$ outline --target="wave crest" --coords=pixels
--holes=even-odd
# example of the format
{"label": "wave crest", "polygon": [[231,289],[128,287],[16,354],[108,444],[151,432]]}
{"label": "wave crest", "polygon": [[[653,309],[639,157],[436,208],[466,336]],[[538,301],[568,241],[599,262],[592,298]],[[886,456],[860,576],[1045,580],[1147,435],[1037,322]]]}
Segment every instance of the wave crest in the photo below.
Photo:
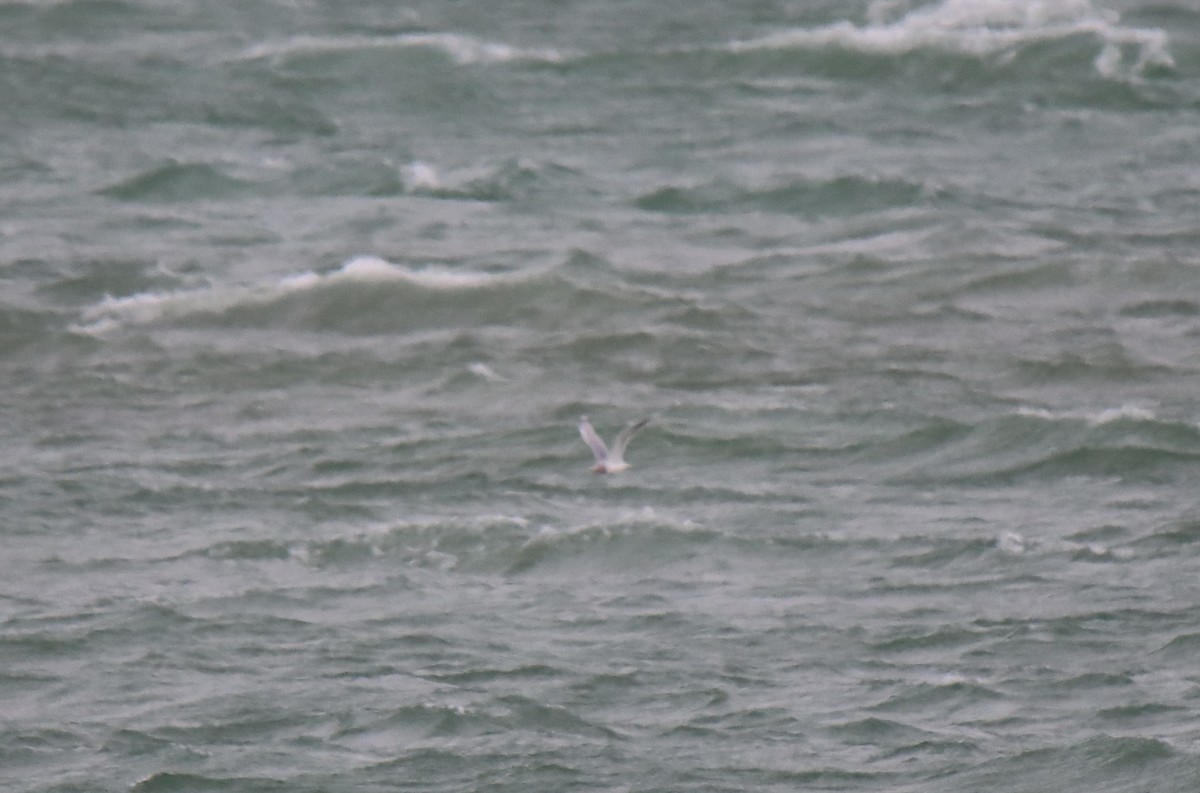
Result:
{"label": "wave crest", "polygon": [[[226,319],[241,318],[254,325],[254,317],[244,313],[264,310],[296,308],[307,297],[333,295],[336,303],[337,292],[349,289],[360,291],[363,285],[375,291],[380,287],[401,287],[403,292],[419,301],[433,294],[442,294],[481,289],[511,281],[521,277],[456,271],[435,267],[416,269],[392,263],[375,256],[364,255],[351,258],[336,270],[327,273],[305,272],[287,276],[270,286],[211,287],[165,292],[144,292],[122,297],[108,296],[82,313],[81,321],[71,326],[73,332],[96,336],[123,327],[201,318],[216,315]],[[313,310],[320,312],[321,306],[310,301],[306,304]]]}
{"label": "wave crest", "polygon": [[423,49],[436,51],[447,56],[457,64],[462,66],[499,64],[522,61],[549,63],[561,63],[567,56],[552,48],[530,49],[481,39],[470,35],[447,32],[412,32],[385,36],[352,35],[336,36],[300,36],[257,44],[241,54],[243,60],[260,60],[285,61],[291,58],[317,54],[384,49]]}
{"label": "wave crest", "polygon": [[[927,49],[941,50],[975,57],[1013,57],[1022,47],[1084,35],[1097,39],[1102,48],[1092,64],[1102,77],[1111,78],[1140,75],[1149,68],[1174,68],[1174,61],[1168,51],[1166,31],[1121,26],[1117,13],[1097,8],[1088,0],[1061,0],[1033,3],[1022,0],[947,0],[910,9],[907,3],[873,3],[868,24],[860,26],[845,20],[816,28],[800,28],[729,44],[730,51],[740,53],[764,50],[841,48],[870,54],[894,56]],[[890,11],[900,5],[908,11],[896,16]],[[1131,62],[1127,62],[1126,49],[1136,50]]]}

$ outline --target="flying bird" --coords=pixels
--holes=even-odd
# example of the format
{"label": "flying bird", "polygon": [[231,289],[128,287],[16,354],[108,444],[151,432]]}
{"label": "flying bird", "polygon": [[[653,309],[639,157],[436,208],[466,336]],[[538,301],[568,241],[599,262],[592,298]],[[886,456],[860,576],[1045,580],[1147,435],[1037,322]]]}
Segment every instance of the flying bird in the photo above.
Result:
{"label": "flying bird", "polygon": [[591,471],[597,473],[618,473],[631,467],[624,459],[624,452],[631,438],[647,424],[650,419],[644,419],[630,424],[617,435],[610,448],[606,446],[603,440],[598,436],[586,416],[580,417],[579,428],[581,436],[594,453],[596,462]]}

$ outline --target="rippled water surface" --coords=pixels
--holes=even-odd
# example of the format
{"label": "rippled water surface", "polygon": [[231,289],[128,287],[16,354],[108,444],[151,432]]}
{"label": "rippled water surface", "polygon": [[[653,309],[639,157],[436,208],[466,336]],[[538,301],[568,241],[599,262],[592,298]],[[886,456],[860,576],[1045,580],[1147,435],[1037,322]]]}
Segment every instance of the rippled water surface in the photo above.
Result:
{"label": "rippled water surface", "polygon": [[[0,440],[0,783],[16,791],[118,791],[1194,791],[1200,774],[1200,256],[1200,13],[1186,3],[1125,0],[792,2],[424,2],[64,0],[0,3]],[[597,476],[575,426],[585,413],[607,439],[634,418],[649,417],[620,475]]]}

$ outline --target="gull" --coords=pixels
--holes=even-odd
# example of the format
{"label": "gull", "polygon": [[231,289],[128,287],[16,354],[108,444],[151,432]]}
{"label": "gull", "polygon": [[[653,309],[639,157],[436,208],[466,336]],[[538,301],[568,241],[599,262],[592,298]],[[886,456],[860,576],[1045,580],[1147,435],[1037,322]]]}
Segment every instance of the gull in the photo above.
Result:
{"label": "gull", "polygon": [[615,437],[610,450],[596,433],[586,415],[580,417],[579,428],[581,436],[594,453],[596,462],[591,471],[597,473],[618,473],[631,467],[624,459],[624,452],[631,438],[647,424],[650,419],[645,419],[629,424]]}

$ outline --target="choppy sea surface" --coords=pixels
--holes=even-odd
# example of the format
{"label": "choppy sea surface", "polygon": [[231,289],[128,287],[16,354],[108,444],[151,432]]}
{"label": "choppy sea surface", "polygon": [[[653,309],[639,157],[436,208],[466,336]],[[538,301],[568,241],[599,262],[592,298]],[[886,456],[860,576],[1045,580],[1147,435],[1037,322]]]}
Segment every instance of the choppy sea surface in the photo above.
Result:
{"label": "choppy sea surface", "polygon": [[[1179,0],[837,0],[391,1],[2,0],[0,33],[0,788],[25,791],[1042,791],[1196,791],[1200,759],[1200,9]],[[575,424],[586,413],[604,436],[647,416],[622,475],[596,476]]]}

